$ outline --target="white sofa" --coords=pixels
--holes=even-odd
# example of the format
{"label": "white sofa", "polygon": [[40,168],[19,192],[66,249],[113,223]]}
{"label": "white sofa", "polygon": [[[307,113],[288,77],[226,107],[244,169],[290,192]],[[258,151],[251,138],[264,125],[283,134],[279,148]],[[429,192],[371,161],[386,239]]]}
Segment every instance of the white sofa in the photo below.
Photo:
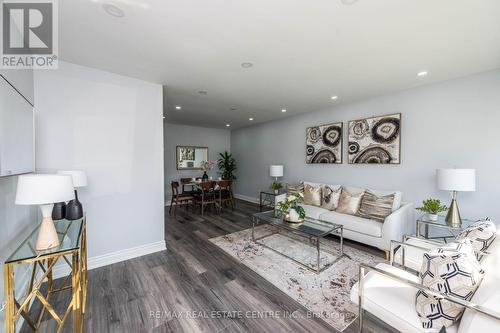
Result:
{"label": "white sofa", "polygon": [[[388,254],[391,240],[402,240],[403,235],[412,233],[414,222],[414,212],[413,203],[402,203],[402,193],[398,191],[369,190],[378,195],[385,195],[395,193],[395,198],[391,214],[387,217],[383,223],[375,220],[367,219],[357,216],[339,213],[315,206],[303,204],[299,204],[304,208],[307,216],[318,220],[323,223],[334,223],[344,226],[343,237],[378,248],[384,251]],[[347,186],[326,184],[335,190],[341,187],[354,194],[362,192],[368,189]],[[287,194],[284,194],[276,197],[276,202],[284,200]],[[305,182],[303,184],[322,185],[317,183]]]}
{"label": "white sofa", "polygon": [[[373,268],[361,266],[360,274],[365,273],[362,284],[362,308],[401,332],[410,332],[426,333],[433,331],[428,329],[423,329],[415,309],[415,297],[417,289],[421,289],[418,276],[401,268],[382,263]],[[446,329],[446,333],[500,332],[500,275],[500,225],[497,225],[497,237],[487,250],[487,254],[480,260],[481,266],[485,270],[485,275],[479,287],[470,302],[465,302],[467,307],[461,320],[456,324]],[[433,244],[425,244],[425,241],[411,240],[408,244],[414,244],[405,249],[405,262],[412,270],[419,269],[426,248],[433,248]],[[351,300],[359,305],[360,282],[358,282],[351,288]],[[401,249],[395,257],[395,261],[401,263]],[[421,247],[419,250],[414,245]]]}

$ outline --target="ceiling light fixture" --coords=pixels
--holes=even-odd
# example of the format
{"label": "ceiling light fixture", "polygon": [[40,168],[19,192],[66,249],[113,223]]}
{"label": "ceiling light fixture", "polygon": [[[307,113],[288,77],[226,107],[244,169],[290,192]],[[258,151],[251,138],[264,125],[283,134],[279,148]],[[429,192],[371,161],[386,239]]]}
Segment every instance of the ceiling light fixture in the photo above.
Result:
{"label": "ceiling light fixture", "polygon": [[233,106],[229,108],[231,109],[229,110],[234,111],[238,109],[234,106]]}
{"label": "ceiling light fixture", "polygon": [[337,100],[338,98],[338,96],[331,96],[332,101],[333,100]]}
{"label": "ceiling light fixture", "polygon": [[226,127],[230,127],[230,124],[226,124]]}
{"label": "ceiling light fixture", "polygon": [[284,113],[288,111],[286,109],[282,109],[281,112]]}
{"label": "ceiling light fixture", "polygon": [[106,13],[107,13],[112,16],[119,18],[121,18],[125,16],[125,15],[124,11],[120,8],[112,4],[106,3],[105,2],[102,6]]}
{"label": "ceiling light fixture", "polygon": [[422,77],[427,75],[429,73],[426,71],[420,71],[422,72],[418,72],[417,75],[418,77]]}
{"label": "ceiling light fixture", "polygon": [[241,62],[241,67],[245,68],[249,68],[253,67],[253,63],[251,62],[243,62],[242,64]]}
{"label": "ceiling light fixture", "polygon": [[208,93],[208,91],[204,90],[200,90],[199,89],[198,94],[203,95],[207,95]]}
{"label": "ceiling light fixture", "polygon": [[181,106],[175,106],[176,109],[179,110],[181,109]]}
{"label": "ceiling light fixture", "polygon": [[253,118],[249,118],[249,121],[253,121],[255,119]]}

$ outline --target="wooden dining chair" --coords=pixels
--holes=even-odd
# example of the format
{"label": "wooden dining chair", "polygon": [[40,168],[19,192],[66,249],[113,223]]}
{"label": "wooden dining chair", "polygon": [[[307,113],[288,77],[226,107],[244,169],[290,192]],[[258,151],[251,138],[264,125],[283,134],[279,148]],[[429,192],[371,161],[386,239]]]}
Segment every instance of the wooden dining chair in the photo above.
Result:
{"label": "wooden dining chair", "polygon": [[177,181],[172,181],[171,183],[171,187],[172,195],[171,202],[169,210],[169,214],[171,214],[172,210],[172,206],[173,207],[174,215],[176,214],[176,209],[178,205],[182,205],[184,204],[186,205],[194,202],[194,198],[192,195],[188,194],[180,193],[179,188],[179,182]]}
{"label": "wooden dining chair", "polygon": [[[185,194],[190,194],[192,195],[195,191],[192,185],[188,185],[186,184],[192,184],[192,178],[180,178],[180,180],[179,180],[182,187],[182,193]],[[185,187],[186,185],[189,186],[191,186],[191,189],[190,190],[186,190]]]}
{"label": "wooden dining chair", "polygon": [[206,205],[212,205],[216,208],[217,201],[216,192],[215,190],[216,182],[212,181],[205,181],[198,184],[200,191],[194,195],[195,205],[201,205],[201,215],[204,216],[204,210]]}
{"label": "wooden dining chair", "polygon": [[224,204],[230,204],[232,210],[234,210],[234,198],[232,190],[232,180],[223,180],[218,182],[218,188],[216,192],[217,199],[219,203],[219,211],[221,211]]}

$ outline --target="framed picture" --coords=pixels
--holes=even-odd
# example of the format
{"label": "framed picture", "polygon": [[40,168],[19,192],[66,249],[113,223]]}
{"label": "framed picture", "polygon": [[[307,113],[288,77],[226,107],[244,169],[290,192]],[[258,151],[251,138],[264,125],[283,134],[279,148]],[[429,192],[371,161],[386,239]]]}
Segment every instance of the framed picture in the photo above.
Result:
{"label": "framed picture", "polygon": [[362,119],[349,121],[348,126],[348,164],[400,164],[401,146],[401,113]]}
{"label": "framed picture", "polygon": [[342,122],[334,123],[306,128],[306,164],[312,164],[324,163],[331,164],[342,164],[343,126]]}

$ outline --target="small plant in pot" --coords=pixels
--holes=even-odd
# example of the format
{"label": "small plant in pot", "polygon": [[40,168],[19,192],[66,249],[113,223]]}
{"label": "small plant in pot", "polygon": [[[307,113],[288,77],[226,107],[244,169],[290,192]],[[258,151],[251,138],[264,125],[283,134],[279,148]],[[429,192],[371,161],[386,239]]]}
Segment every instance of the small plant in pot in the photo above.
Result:
{"label": "small plant in pot", "polygon": [[274,181],[271,185],[271,189],[273,189],[275,194],[279,194],[279,192],[283,187],[282,183]]}
{"label": "small plant in pot", "polygon": [[297,223],[302,222],[306,215],[303,207],[298,204],[303,199],[303,193],[295,193],[287,196],[284,201],[278,202],[276,208],[278,212],[282,213],[284,220],[288,222]]}
{"label": "small plant in pot", "polygon": [[444,205],[442,205],[439,199],[434,199],[430,198],[432,199],[423,200],[422,205],[422,207],[421,207],[416,208],[417,210],[422,211],[427,213],[428,215],[429,220],[433,221],[437,221],[438,219],[438,213],[441,212],[445,211],[449,208],[448,207]]}

